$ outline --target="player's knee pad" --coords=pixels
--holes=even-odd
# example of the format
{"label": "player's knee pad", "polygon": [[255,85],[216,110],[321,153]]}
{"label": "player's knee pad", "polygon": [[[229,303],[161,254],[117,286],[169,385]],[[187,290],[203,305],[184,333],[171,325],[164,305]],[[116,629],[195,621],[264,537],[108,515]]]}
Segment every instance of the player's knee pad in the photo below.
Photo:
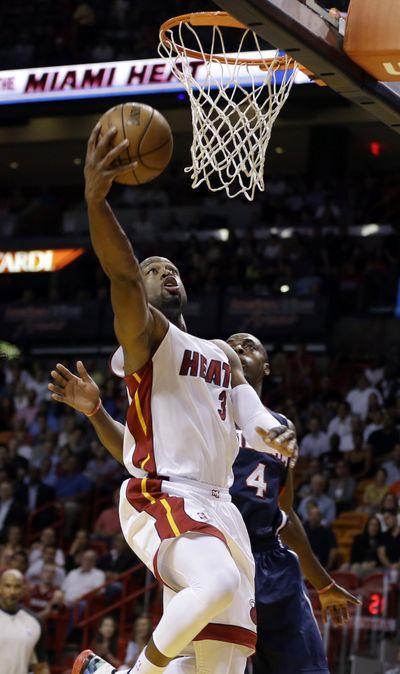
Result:
{"label": "player's knee pad", "polygon": [[229,563],[219,568],[214,568],[207,578],[206,586],[203,590],[204,596],[209,607],[215,604],[218,611],[222,611],[233,601],[235,594],[238,590],[240,583],[240,575],[239,571],[230,557]]}

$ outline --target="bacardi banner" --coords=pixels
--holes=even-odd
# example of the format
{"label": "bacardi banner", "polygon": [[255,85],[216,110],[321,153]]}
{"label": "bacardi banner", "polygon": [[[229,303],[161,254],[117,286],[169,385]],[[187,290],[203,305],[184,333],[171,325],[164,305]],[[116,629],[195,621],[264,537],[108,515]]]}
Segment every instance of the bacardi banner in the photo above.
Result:
{"label": "bacardi banner", "polygon": [[[0,104],[69,99],[106,96],[158,93],[173,91],[183,91],[182,85],[173,75],[169,64],[160,59],[142,59],[140,60],[68,65],[0,71]],[[243,75],[239,81],[244,87],[251,82],[251,74],[256,77],[257,82],[261,83],[265,74],[257,67],[243,69]],[[201,61],[194,60],[189,63],[194,77],[201,82],[205,81],[205,68]],[[296,83],[310,82],[307,76],[300,72],[296,75]],[[225,66],[227,82],[230,77],[229,66]],[[264,56],[272,57],[276,51],[267,51]],[[253,52],[247,52],[242,55],[250,58]],[[278,73],[278,78],[282,75]]]}
{"label": "bacardi banner", "polygon": [[61,249],[10,251],[0,251],[0,274],[9,273],[22,273],[53,272],[61,269],[68,265],[83,254],[85,252],[83,248],[77,249]]}

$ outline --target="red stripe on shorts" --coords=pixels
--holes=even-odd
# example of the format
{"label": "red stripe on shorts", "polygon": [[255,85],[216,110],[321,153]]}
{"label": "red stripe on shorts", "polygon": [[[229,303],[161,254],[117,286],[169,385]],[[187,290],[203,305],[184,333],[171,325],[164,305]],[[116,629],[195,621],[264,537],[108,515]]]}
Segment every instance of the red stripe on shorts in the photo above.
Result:
{"label": "red stripe on shorts", "polygon": [[[145,479],[145,488],[146,492],[154,502],[151,502],[142,489],[143,482],[142,479],[132,477],[128,483],[126,494],[128,502],[139,512],[145,512],[152,516],[155,520],[155,526],[161,541],[184,533],[195,532],[214,536],[226,543],[225,535],[216,527],[204,521],[199,521],[192,518],[185,512],[184,506],[185,498],[169,495],[161,489],[162,480],[151,478]],[[174,532],[168,514],[172,516],[173,521],[180,533]],[[165,506],[165,501],[170,509],[170,514]],[[202,516],[201,511],[198,516]]]}
{"label": "red stripe on shorts", "polygon": [[254,650],[256,649],[257,633],[242,627],[223,624],[209,623],[192,641],[208,640],[214,640],[231,643],[244,646]]}
{"label": "red stripe on shorts", "polygon": [[156,472],[156,468],[154,451],[151,406],[151,399],[153,376],[153,367],[152,360],[149,360],[138,372],[125,376],[124,380],[128,388],[131,399],[127,414],[127,424],[130,431],[136,442],[132,462],[137,468],[142,468],[151,474]]}

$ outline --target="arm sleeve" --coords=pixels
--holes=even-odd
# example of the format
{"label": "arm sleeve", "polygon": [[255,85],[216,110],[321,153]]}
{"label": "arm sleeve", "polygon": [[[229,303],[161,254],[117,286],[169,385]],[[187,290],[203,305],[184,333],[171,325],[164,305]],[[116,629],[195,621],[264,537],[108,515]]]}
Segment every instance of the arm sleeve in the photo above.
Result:
{"label": "arm sleeve", "polygon": [[280,425],[272,414],[265,409],[256,392],[249,384],[241,384],[232,389],[231,397],[232,401],[234,418],[236,424],[242,431],[245,438],[249,446],[258,451],[266,453],[276,454],[276,449],[268,447],[257,432],[255,428],[260,427],[266,431],[266,432]]}

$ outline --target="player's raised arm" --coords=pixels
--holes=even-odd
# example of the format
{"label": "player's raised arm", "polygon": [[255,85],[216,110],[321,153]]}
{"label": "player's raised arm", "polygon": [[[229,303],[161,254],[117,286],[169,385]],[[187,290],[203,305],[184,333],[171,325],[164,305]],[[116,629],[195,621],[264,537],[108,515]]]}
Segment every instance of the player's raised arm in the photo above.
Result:
{"label": "player's raised arm", "polygon": [[129,141],[125,140],[115,147],[111,145],[116,130],[111,128],[104,137],[100,137],[100,125],[96,125],[89,138],[85,165],[85,196],[87,204],[92,245],[103,269],[111,282],[111,297],[115,320],[115,329],[116,335],[124,350],[125,364],[126,371],[132,372],[138,369],[147,362],[151,352],[153,330],[166,331],[167,321],[157,312],[156,319],[149,306],[138,261],[128,238],[116,218],[106,198],[114,179],[121,173],[127,170],[127,165],[121,166],[117,164],[118,157],[127,147]]}
{"label": "player's raised arm", "polygon": [[274,454],[278,451],[283,455],[291,458],[295,456],[297,444],[293,437],[293,433],[286,428],[278,437],[270,437],[268,432],[279,425],[275,417],[266,410],[253,387],[249,385],[245,379],[241,362],[237,354],[227,343],[220,340],[213,340],[221,348],[228,357],[232,373],[232,392],[231,396],[235,423],[243,432],[249,445],[257,451]]}

